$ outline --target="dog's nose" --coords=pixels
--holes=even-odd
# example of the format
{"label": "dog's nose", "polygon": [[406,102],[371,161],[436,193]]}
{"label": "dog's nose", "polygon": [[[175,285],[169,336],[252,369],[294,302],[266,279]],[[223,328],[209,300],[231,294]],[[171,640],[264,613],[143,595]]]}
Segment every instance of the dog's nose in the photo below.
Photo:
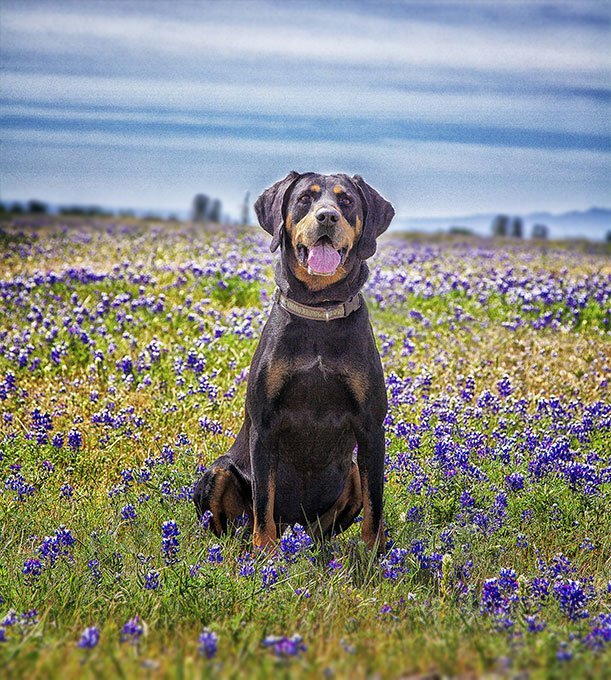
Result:
{"label": "dog's nose", "polygon": [[339,218],[339,213],[335,210],[327,208],[321,208],[316,212],[315,216],[318,222],[322,226],[330,226],[338,222]]}

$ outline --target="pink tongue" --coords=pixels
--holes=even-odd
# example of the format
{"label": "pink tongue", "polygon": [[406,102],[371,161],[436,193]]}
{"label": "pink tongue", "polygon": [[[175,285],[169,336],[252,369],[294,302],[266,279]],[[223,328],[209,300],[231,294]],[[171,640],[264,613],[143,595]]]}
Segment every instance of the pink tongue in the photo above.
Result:
{"label": "pink tongue", "polygon": [[309,252],[308,261],[309,268],[314,272],[320,274],[332,274],[337,268],[340,263],[340,254],[333,248],[331,244],[325,243],[326,244],[316,245],[311,248]]}

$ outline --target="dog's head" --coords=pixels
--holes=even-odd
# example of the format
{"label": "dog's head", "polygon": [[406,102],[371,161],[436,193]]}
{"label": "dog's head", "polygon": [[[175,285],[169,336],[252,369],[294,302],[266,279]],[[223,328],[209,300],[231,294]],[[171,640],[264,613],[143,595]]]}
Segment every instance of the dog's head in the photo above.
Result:
{"label": "dog's head", "polygon": [[271,250],[275,251],[282,242],[288,265],[295,276],[313,290],[319,290],[344,278],[355,266],[375,253],[377,237],[387,229],[394,215],[393,206],[357,175],[350,177],[344,174],[326,175],[290,172],[287,176],[264,191],[254,205],[260,225],[272,235]]}

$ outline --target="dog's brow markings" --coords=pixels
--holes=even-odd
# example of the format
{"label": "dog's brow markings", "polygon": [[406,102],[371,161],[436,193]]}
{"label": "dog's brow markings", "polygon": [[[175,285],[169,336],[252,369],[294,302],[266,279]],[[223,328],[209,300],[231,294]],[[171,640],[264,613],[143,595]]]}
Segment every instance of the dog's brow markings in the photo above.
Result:
{"label": "dog's brow markings", "polygon": [[338,185],[335,185],[333,189],[333,193],[336,194],[344,193],[344,189],[342,186]]}
{"label": "dog's brow markings", "polygon": [[317,193],[321,191],[320,185],[316,184],[312,184],[310,187],[310,190]]}

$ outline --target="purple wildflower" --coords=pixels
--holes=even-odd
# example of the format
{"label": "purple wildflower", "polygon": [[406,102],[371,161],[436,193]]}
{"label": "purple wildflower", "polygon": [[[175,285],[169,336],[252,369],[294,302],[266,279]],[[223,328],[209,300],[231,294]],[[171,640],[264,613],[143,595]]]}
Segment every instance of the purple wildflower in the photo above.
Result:
{"label": "purple wildflower", "polygon": [[43,569],[42,563],[39,559],[35,558],[25,560],[22,572],[26,578],[26,582],[31,585],[38,581],[42,573]]}
{"label": "purple wildflower", "polygon": [[121,518],[128,522],[134,522],[137,517],[136,508],[131,504],[127,504],[121,508]]}
{"label": "purple wildflower", "polygon": [[174,564],[178,559],[178,555],[180,547],[178,537],[180,533],[180,530],[175,520],[167,520],[162,525],[162,551],[165,563],[168,564]]}
{"label": "purple wildflower", "polygon": [[504,375],[502,379],[497,383],[497,387],[499,394],[502,398],[507,398],[512,394],[513,390],[510,377],[508,375]]}
{"label": "purple wildflower", "polygon": [[274,636],[267,636],[262,642],[263,646],[270,648],[272,648],[276,656],[280,658],[286,658],[298,656],[307,650],[307,648],[300,635],[294,635],[289,638],[284,636],[280,637]]}
{"label": "purple wildflower", "polygon": [[223,558],[221,550],[221,546],[217,544],[213,544],[215,545],[210,546],[208,550],[208,555],[207,562],[213,564],[219,564],[223,562]]}
{"label": "purple wildflower", "polygon": [[121,630],[121,635],[120,642],[122,643],[127,642],[136,645],[143,633],[143,627],[140,622],[138,614],[134,617],[126,622]]}
{"label": "purple wildflower", "polygon": [[199,646],[198,647],[200,654],[208,659],[212,658],[217,654],[218,648],[218,636],[213,632],[208,629],[205,629],[200,635],[198,639]]}
{"label": "purple wildflower", "polygon": [[593,598],[593,591],[592,587],[579,581],[570,579],[564,582],[557,582],[553,588],[553,594],[559,605],[562,612],[572,621],[582,618],[589,618],[589,613],[586,607],[587,603]]}
{"label": "purple wildflower", "polygon": [[264,589],[268,589],[272,587],[277,581],[279,577],[279,573],[277,568],[271,563],[261,568],[262,585]]}
{"label": "purple wildflower", "polygon": [[74,490],[72,486],[66,482],[60,488],[59,493],[59,497],[63,499],[71,499],[74,494]]}
{"label": "purple wildflower", "polygon": [[517,472],[506,476],[505,481],[510,491],[516,492],[524,488],[524,476]]}
{"label": "purple wildflower", "polygon": [[74,450],[78,450],[82,447],[83,441],[82,435],[81,435],[80,431],[73,427],[69,432],[67,436],[68,446]]}
{"label": "purple wildflower", "polygon": [[611,613],[602,613],[592,620],[590,624],[591,628],[590,632],[584,637],[583,642],[589,647],[597,651],[602,651],[603,648],[611,642]]}
{"label": "purple wildflower", "polygon": [[100,638],[100,633],[99,629],[95,626],[91,626],[86,628],[82,633],[79,641],[78,646],[85,649],[92,649],[97,646]]}
{"label": "purple wildflower", "polygon": [[281,538],[280,543],[280,547],[285,559],[289,562],[295,561],[298,555],[308,550],[313,545],[313,540],[300,524],[296,524],[286,529]]}
{"label": "purple wildflower", "polygon": [[145,575],[145,579],[144,588],[148,590],[157,590],[160,585],[160,576],[159,572],[155,570],[151,570]]}

